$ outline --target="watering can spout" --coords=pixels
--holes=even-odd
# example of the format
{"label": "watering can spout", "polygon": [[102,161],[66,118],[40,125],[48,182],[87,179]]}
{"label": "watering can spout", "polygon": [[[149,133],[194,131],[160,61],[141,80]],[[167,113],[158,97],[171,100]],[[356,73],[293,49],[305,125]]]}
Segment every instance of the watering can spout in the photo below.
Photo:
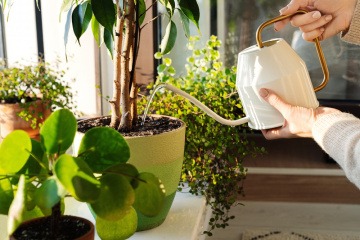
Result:
{"label": "watering can spout", "polygon": [[161,84],[161,87],[165,88],[187,99],[195,105],[206,113],[215,120],[220,123],[224,125],[232,126],[236,126],[244,124],[250,121],[250,117],[244,117],[240,119],[236,120],[231,120],[225,119],[220,116],[214,112],[213,111],[198,100],[192,96],[185,92],[177,88],[172,85],[166,83],[162,83],[164,84]]}

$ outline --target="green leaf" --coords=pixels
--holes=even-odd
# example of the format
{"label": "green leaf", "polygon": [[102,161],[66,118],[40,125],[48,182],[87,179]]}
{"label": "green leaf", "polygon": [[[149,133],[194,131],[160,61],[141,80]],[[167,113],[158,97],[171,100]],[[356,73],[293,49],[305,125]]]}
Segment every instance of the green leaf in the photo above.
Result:
{"label": "green leaf", "polygon": [[74,33],[78,41],[80,42],[80,38],[82,35],[86,30],[89,24],[92,17],[92,10],[90,2],[86,1],[81,4],[77,5],[73,11],[72,16],[72,24]]}
{"label": "green leaf", "polygon": [[19,171],[26,163],[29,157],[32,148],[31,144],[31,140],[27,133],[21,130],[15,130],[6,136],[2,142],[0,146],[0,174],[13,174]]}
{"label": "green leaf", "polygon": [[88,202],[95,201],[99,197],[100,193],[100,183],[94,176],[89,166],[80,158],[75,158],[66,154],[64,154],[59,157],[54,166],[54,173],[57,178],[65,188],[73,197],[79,201],[84,202]]}
{"label": "green leaf", "polygon": [[13,190],[12,186],[8,178],[3,178],[1,179],[0,180],[0,214],[8,215],[9,208],[14,197]]}
{"label": "green leaf", "polygon": [[144,0],[138,0],[139,8],[139,23],[140,27],[141,25],[144,21],[146,14],[146,5]]}
{"label": "green leaf", "polygon": [[146,216],[151,217],[156,216],[160,212],[163,207],[165,196],[165,192],[164,187],[160,180],[157,177],[150,173],[143,172],[137,177],[140,179],[138,187],[135,190],[135,201],[134,205],[135,209],[139,211]]}
{"label": "green leaf", "polygon": [[138,186],[138,182],[137,178],[139,174],[139,173],[135,166],[134,166],[130,164],[122,163],[113,166],[105,170],[105,173],[111,173],[123,176],[130,182],[133,188],[135,188]]}
{"label": "green leaf", "polygon": [[177,35],[177,29],[176,24],[172,21],[170,21],[167,26],[166,29],[165,34],[161,42],[160,49],[161,49],[161,53],[164,55],[170,52],[172,49],[174,47]]}
{"label": "green leaf", "polygon": [[113,39],[112,32],[107,29],[104,29],[104,42],[106,46],[106,47],[108,50],[111,57],[112,59],[113,57]]}
{"label": "green leaf", "polygon": [[81,156],[90,167],[95,172],[99,173],[112,166],[121,163],[126,163],[130,156],[130,150],[128,144],[119,132],[111,128],[107,127],[96,127],[86,132],[81,141],[78,152],[78,156]]}
{"label": "green leaf", "polygon": [[120,219],[124,217],[130,211],[135,199],[135,194],[132,187],[129,182],[125,177],[115,174],[105,174],[100,178],[101,184],[101,193],[97,201],[93,203],[91,203],[91,207],[97,216],[106,220],[115,221]]}
{"label": "green leaf", "polygon": [[116,16],[116,12],[113,0],[101,0],[103,1],[97,0],[91,0],[92,10],[93,8],[93,13],[95,16],[98,22],[106,29],[111,32],[112,32],[114,24],[115,24]]}
{"label": "green leaf", "polygon": [[99,22],[96,19],[94,15],[92,15],[91,24],[92,32],[95,40],[98,46],[100,47],[101,43],[100,26]]}
{"label": "green leaf", "polygon": [[96,218],[96,230],[98,234],[101,239],[114,240],[120,240],[127,239],[132,236],[135,232],[137,228],[137,224],[138,220],[136,212],[134,208],[130,208],[128,212],[124,217],[119,220],[115,221],[108,221],[103,219],[99,217]]}
{"label": "green leaf", "polygon": [[7,230],[9,235],[13,233],[21,223],[23,220],[23,214],[25,210],[26,191],[25,184],[25,176],[21,174],[20,178],[17,191],[14,199],[9,209],[8,218],[8,223]]}
{"label": "green leaf", "polygon": [[[37,141],[33,139],[31,139],[32,147],[32,153],[26,163],[23,167],[19,172],[19,174],[32,175],[30,176],[39,175],[42,169],[40,165],[36,159],[40,160],[41,161],[47,158],[44,155],[44,151],[42,148],[41,144]],[[47,163],[44,163],[44,166],[47,166]]]}
{"label": "green leaf", "polygon": [[34,196],[34,200],[36,204],[39,208],[43,210],[47,209],[51,209],[53,206],[59,202],[62,196],[62,188],[58,186],[58,185],[55,178],[53,177],[52,177],[47,179],[42,183],[41,187],[37,189]]}
{"label": "green leaf", "polygon": [[190,26],[189,28],[190,23],[189,19],[187,17],[183,12],[181,9],[179,11],[180,15],[183,28],[184,32],[186,37],[189,38],[190,36]]}
{"label": "green leaf", "polygon": [[199,7],[197,3],[197,1],[191,0],[180,0],[179,3],[180,8],[182,12],[186,15],[187,18],[195,24],[198,29],[199,29],[199,24],[200,12]]}
{"label": "green leaf", "polygon": [[40,130],[41,143],[44,145],[45,151],[49,154],[53,154],[57,153],[59,154],[63,153],[71,146],[75,136],[77,128],[77,123],[76,119],[73,114],[69,110],[65,109],[61,109],[52,113],[47,119],[44,123]]}
{"label": "green leaf", "polygon": [[164,6],[166,7],[168,14],[169,12],[170,17],[172,17],[174,13],[175,9],[175,1],[173,0],[160,0],[160,3]]}

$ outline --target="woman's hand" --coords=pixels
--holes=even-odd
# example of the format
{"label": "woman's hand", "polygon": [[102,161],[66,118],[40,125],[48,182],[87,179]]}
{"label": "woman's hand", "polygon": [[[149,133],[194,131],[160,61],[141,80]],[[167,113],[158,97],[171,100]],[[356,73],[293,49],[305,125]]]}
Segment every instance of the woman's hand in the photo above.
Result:
{"label": "woman's hand", "polygon": [[262,130],[262,132],[266,139],[290,138],[297,137],[312,137],[312,128],[314,124],[318,117],[322,115],[341,111],[332,108],[320,107],[313,109],[306,108],[297,106],[293,106],[287,103],[272,91],[267,89],[260,89],[259,93],[261,97],[281,113],[285,119],[284,126],[272,129]]}
{"label": "woman's hand", "polygon": [[276,31],[280,30],[290,21],[294,27],[299,27],[303,34],[303,38],[308,41],[311,41],[317,37],[321,40],[328,38],[348,29],[353,16],[357,0],[291,0],[288,5],[280,10],[280,15],[286,15],[295,13],[297,10],[301,9],[309,11],[307,14],[298,14],[288,19],[275,23],[274,27]]}

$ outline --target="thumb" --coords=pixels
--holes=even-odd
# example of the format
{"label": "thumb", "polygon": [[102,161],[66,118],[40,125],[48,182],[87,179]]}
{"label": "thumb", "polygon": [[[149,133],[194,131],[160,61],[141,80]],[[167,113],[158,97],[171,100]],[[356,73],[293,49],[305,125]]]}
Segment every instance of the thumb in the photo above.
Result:
{"label": "thumb", "polygon": [[291,105],[290,105],[283,100],[276,94],[272,91],[268,89],[263,88],[259,90],[259,95],[267,102],[276,109],[284,116],[285,116],[287,112],[291,107]]}

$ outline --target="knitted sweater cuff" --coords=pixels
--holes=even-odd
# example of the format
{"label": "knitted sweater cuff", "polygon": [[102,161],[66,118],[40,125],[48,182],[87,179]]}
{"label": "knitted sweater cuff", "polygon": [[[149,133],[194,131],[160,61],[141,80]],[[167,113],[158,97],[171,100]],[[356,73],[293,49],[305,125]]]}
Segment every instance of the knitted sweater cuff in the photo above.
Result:
{"label": "knitted sweater cuff", "polygon": [[359,119],[349,113],[334,113],[322,116],[315,123],[312,130],[314,139],[340,166],[344,171],[349,180],[355,184],[360,188],[360,165],[359,161],[360,157],[360,119]]}
{"label": "knitted sweater cuff", "polygon": [[351,21],[350,26],[347,32],[342,32],[341,35],[342,40],[343,40],[350,43],[356,44],[360,44],[360,1],[358,0],[356,5],[353,17]]}
{"label": "knitted sweater cuff", "polygon": [[319,118],[315,123],[312,129],[313,138],[323,149],[327,150],[333,148],[336,143],[335,139],[339,139],[339,133],[343,133],[345,128],[346,129],[350,127],[349,124],[353,123],[360,124],[360,120],[351,114],[340,112],[334,113],[325,115]]}

